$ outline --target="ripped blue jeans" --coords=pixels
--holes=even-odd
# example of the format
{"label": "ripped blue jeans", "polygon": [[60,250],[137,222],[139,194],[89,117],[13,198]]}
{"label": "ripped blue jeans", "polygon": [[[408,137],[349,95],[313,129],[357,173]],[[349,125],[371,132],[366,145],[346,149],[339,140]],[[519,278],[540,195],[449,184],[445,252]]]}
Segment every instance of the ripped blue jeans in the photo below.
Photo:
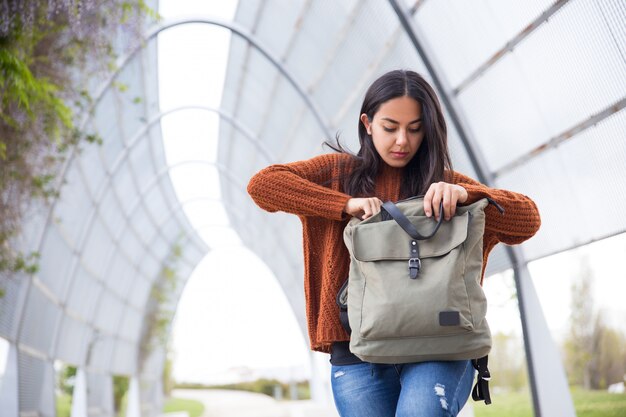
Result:
{"label": "ripped blue jeans", "polygon": [[364,363],[345,365],[331,365],[331,382],[335,404],[341,417],[417,417],[456,416],[466,402],[471,392],[475,372],[470,360],[461,361],[438,361],[392,365]]}

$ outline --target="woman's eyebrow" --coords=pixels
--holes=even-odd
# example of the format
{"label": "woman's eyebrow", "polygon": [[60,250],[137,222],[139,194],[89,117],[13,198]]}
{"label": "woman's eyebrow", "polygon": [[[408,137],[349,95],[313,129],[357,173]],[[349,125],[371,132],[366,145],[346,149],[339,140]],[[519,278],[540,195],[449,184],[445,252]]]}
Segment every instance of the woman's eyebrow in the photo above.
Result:
{"label": "woman's eyebrow", "polygon": [[[399,122],[389,118],[385,117],[384,117],[380,119],[384,120],[388,121],[392,123],[399,124]],[[410,122],[409,123],[409,124],[413,124],[418,122],[421,121],[421,118],[419,118],[414,120]]]}

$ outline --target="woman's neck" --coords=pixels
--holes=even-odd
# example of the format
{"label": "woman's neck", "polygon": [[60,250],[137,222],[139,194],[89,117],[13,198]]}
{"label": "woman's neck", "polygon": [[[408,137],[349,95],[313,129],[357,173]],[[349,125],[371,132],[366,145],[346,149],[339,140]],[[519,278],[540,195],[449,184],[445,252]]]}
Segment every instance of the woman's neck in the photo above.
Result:
{"label": "woman's neck", "polygon": [[393,167],[382,161],[381,161],[378,172],[378,176],[381,177],[392,177],[401,176],[403,173],[405,168],[403,167]]}

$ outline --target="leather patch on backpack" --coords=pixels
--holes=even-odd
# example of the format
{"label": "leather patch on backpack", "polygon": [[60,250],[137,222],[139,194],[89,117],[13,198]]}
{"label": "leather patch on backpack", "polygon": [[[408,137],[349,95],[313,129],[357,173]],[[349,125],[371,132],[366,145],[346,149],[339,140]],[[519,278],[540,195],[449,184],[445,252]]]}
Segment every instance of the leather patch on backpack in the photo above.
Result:
{"label": "leather patch on backpack", "polygon": [[460,315],[458,311],[443,311],[439,313],[439,324],[442,326],[456,326],[460,325]]}

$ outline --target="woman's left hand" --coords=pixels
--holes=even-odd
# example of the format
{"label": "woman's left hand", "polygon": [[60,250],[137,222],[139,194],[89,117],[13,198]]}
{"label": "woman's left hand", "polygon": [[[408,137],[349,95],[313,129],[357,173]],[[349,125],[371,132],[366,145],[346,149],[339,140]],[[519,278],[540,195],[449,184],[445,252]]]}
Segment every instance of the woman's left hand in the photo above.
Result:
{"label": "woman's left hand", "polygon": [[443,205],[444,217],[446,221],[450,220],[455,214],[457,203],[464,203],[468,197],[468,193],[462,186],[443,182],[432,183],[424,197],[424,208],[426,216],[431,217],[432,213],[438,221],[439,219],[440,204],[443,199]]}

